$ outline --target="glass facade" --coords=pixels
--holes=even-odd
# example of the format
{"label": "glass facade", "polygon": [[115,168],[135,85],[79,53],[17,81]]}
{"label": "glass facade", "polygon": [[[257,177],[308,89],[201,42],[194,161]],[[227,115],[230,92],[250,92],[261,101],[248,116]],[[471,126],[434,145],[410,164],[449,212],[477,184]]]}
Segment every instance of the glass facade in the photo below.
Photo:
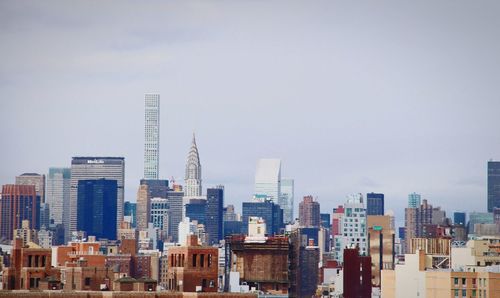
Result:
{"label": "glass facade", "polygon": [[384,194],[380,193],[368,193],[367,196],[367,215],[384,215]]}
{"label": "glass facade", "polygon": [[260,217],[264,219],[266,223],[266,234],[272,235],[281,233],[279,232],[284,228],[283,221],[283,210],[279,206],[270,201],[264,202],[244,202],[243,207],[242,222],[243,220],[242,232],[247,235],[248,231],[248,225],[249,217],[253,216],[256,217]]}
{"label": "glass facade", "polygon": [[145,126],[144,130],[145,134],[144,153],[144,179],[158,179],[159,175],[159,149],[160,107],[160,94],[145,94]]}
{"label": "glass facade", "polygon": [[412,193],[408,195],[408,208],[418,208],[421,204],[421,195],[416,193]]}
{"label": "glass facade", "polygon": [[495,207],[500,208],[500,161],[488,161],[488,171],[487,186],[488,190],[487,199],[487,211],[492,212]]}
{"label": "glass facade", "polygon": [[79,180],[78,185],[77,206],[78,204],[77,227],[78,231],[84,231],[89,235],[95,236],[99,239],[101,238],[115,240],[116,238],[117,226],[116,222],[117,210],[116,198],[118,189],[116,180],[99,179],[97,180]]}
{"label": "glass facade", "polygon": [[210,245],[218,243],[219,241],[223,239],[223,220],[224,188],[221,186],[214,188],[208,188],[207,191],[206,223],[206,231],[208,234],[208,244]]}

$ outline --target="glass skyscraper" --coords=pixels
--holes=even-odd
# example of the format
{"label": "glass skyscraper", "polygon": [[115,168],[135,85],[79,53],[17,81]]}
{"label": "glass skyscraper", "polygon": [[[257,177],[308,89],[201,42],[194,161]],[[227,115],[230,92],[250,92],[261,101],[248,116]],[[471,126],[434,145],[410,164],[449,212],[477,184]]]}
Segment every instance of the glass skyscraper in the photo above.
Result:
{"label": "glass skyscraper", "polygon": [[103,238],[112,240],[116,240],[117,228],[117,202],[116,198],[118,189],[116,180],[99,179],[95,180],[79,180],[78,185],[77,204],[78,208],[77,221],[77,229],[80,231],[85,231],[89,236],[93,235],[97,238]]}
{"label": "glass skyscraper", "polygon": [[159,151],[160,117],[160,94],[145,94],[145,126],[144,130],[145,134],[144,153],[144,179],[158,179],[159,175]]}
{"label": "glass skyscraper", "polygon": [[418,208],[421,204],[421,195],[414,192],[408,195],[408,208]]}
{"label": "glass skyscraper", "polygon": [[487,189],[488,187],[487,208],[488,212],[493,212],[494,207],[500,208],[500,161],[488,161],[488,168]]}
{"label": "glass skyscraper", "polygon": [[380,193],[368,193],[367,196],[367,215],[384,215],[384,194]]}
{"label": "glass skyscraper", "polygon": [[278,159],[259,159],[257,164],[255,178],[255,190],[254,195],[260,196],[264,195],[273,202],[278,204],[281,192],[281,161]]}
{"label": "glass skyscraper", "polygon": [[294,218],[294,179],[284,178],[281,181],[281,187],[280,185],[281,193],[280,198],[278,203],[283,210],[284,218],[284,223],[289,223],[293,222]]}
{"label": "glass skyscraper", "polygon": [[259,217],[263,218],[266,224],[266,234],[273,235],[279,233],[284,226],[283,221],[283,211],[280,206],[270,201],[266,201],[264,202],[243,202],[242,209],[242,233],[247,234],[248,232],[248,225],[249,217]]}
{"label": "glass skyscraper", "polygon": [[46,197],[46,201],[50,207],[50,219],[54,221],[54,224],[63,224],[63,214],[68,214],[69,210],[70,184],[71,172],[70,168],[53,168],[49,168],[49,172],[47,178]]}
{"label": "glass skyscraper", "polygon": [[214,188],[208,188],[207,191],[206,223],[206,231],[208,234],[208,244],[211,245],[216,244],[223,239],[223,221],[224,187],[220,185]]}
{"label": "glass skyscraper", "polygon": [[123,217],[125,161],[123,157],[73,157],[71,165],[70,201],[69,210],[69,218],[65,219],[65,237],[67,241],[71,238],[71,233],[77,230],[77,216],[78,212],[77,199],[78,189],[80,180],[94,180],[104,178],[108,180],[117,180],[116,210],[117,210],[115,219],[116,223],[115,227],[119,227]]}
{"label": "glass skyscraper", "polygon": [[464,212],[454,212],[454,222],[452,222],[456,225],[460,225],[465,226],[466,222],[466,213]]}

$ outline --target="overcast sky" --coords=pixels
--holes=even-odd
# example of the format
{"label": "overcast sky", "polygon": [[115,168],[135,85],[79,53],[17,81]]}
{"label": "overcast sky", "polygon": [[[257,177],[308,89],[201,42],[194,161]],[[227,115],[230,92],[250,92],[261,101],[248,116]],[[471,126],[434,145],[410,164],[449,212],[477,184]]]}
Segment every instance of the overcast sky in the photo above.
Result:
{"label": "overcast sky", "polygon": [[304,194],[317,196],[323,213],[344,202],[351,193],[382,192],[386,195],[386,209],[395,209],[400,224],[408,193],[416,191],[433,204],[442,206],[447,210],[485,211],[486,207],[486,161],[500,158],[500,4],[496,1],[432,1],[192,1],[0,1],[0,133],[1,139],[0,184],[13,183],[15,176],[24,172],[47,173],[50,166],[70,166],[71,157],[81,155],[125,156],[126,160],[126,200],[135,201],[137,187],[143,172],[144,92],[161,93],[160,176],[183,182],[184,168],[193,130],[196,134],[202,164],[204,187],[222,184],[226,186],[226,203],[233,203],[241,210],[241,202],[252,197],[256,159],[270,157],[283,159],[283,175],[295,179],[296,207]]}

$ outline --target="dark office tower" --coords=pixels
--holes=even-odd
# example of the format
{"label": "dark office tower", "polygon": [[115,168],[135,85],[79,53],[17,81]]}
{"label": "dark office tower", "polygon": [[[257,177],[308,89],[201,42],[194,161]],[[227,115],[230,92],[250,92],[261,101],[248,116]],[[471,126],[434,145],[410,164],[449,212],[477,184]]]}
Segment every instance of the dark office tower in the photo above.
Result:
{"label": "dark office tower", "polygon": [[131,224],[134,229],[136,226],[136,219],[137,203],[126,201],[124,204],[124,216],[130,216],[131,218]]}
{"label": "dark office tower", "polygon": [[299,222],[301,227],[320,227],[320,204],[314,200],[312,196],[305,196],[302,201],[299,205]]}
{"label": "dark office tower", "polygon": [[266,224],[266,234],[270,235],[279,234],[284,227],[283,220],[283,210],[279,206],[271,201],[266,201],[264,202],[243,202],[242,211],[242,222],[242,233],[248,234],[248,227],[249,217],[259,217],[263,218]]}
{"label": "dark office tower", "polygon": [[103,238],[112,240],[116,240],[117,225],[116,227],[117,205],[117,192],[118,188],[116,180],[99,179],[95,180],[79,180],[78,184],[77,203],[78,208],[77,221],[77,230],[84,231],[90,236],[96,236],[96,238]]}
{"label": "dark office tower", "polygon": [[487,182],[488,192],[487,211],[492,212],[495,207],[500,208],[500,161],[488,161],[488,177]]}
{"label": "dark office tower", "polygon": [[384,194],[380,193],[373,193],[373,192],[367,194],[367,215],[384,215]]}
{"label": "dark office tower", "polygon": [[39,228],[44,227],[47,229],[49,228],[50,222],[50,209],[49,204],[45,203],[41,203],[40,206],[40,210],[39,221],[40,219]]}
{"label": "dark office tower", "polygon": [[207,188],[207,198],[206,221],[206,231],[208,234],[208,244],[211,245],[219,243],[219,241],[223,239],[223,222],[224,188],[221,184],[215,188]]}
{"label": "dark office tower", "polygon": [[0,202],[0,239],[13,240],[13,230],[21,228],[23,220],[29,220],[31,229],[39,229],[40,196],[37,196],[35,186],[33,185],[3,185],[2,190],[2,194]]}
{"label": "dark office tower", "polygon": [[371,260],[371,256],[359,256],[359,249],[346,249],[344,251],[344,275],[343,282],[344,298],[354,298],[371,297],[372,283]]}
{"label": "dark office tower", "polygon": [[196,220],[199,224],[201,224],[205,225],[206,223],[207,201],[208,200],[202,199],[191,199],[188,201],[190,202],[185,205],[185,217],[189,217],[190,221]]}
{"label": "dark office tower", "polygon": [[141,185],[147,185],[148,187],[149,194],[150,198],[167,198],[167,193],[169,189],[169,185],[168,180],[146,179],[141,179],[140,182]]}
{"label": "dark office tower", "polygon": [[78,211],[77,207],[78,182],[81,180],[94,180],[98,179],[115,180],[117,181],[116,210],[115,227],[119,227],[123,219],[124,188],[125,174],[125,159],[122,157],[73,157],[71,164],[70,202],[69,207],[69,217],[65,225],[66,240],[70,240],[71,233],[77,230],[77,215]]}
{"label": "dark office tower", "polygon": [[324,229],[330,230],[331,226],[330,214],[328,213],[321,213],[320,215],[321,223],[321,227],[326,228]]}
{"label": "dark office tower", "polygon": [[466,213],[464,212],[454,212],[454,224],[457,225],[465,226],[466,222]]}
{"label": "dark office tower", "polygon": [[169,190],[167,194],[167,198],[169,206],[168,231],[168,236],[172,242],[178,242],[178,228],[179,224],[182,220],[183,208],[183,202],[184,192],[176,190]]}
{"label": "dark office tower", "polygon": [[316,243],[316,246],[313,240],[303,233],[303,229],[299,228],[291,232],[289,237],[290,241],[290,251],[289,280],[290,284],[289,297],[311,297],[315,295],[318,283],[318,264],[320,260],[320,250]]}

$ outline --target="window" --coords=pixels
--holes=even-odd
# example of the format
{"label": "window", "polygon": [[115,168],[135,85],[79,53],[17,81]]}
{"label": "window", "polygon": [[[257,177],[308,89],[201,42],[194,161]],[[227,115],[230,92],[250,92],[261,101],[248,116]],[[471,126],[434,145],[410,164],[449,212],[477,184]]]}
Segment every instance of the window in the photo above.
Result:
{"label": "window", "polygon": [[204,268],[202,267],[204,267],[205,256],[204,254],[200,254],[200,267]]}
{"label": "window", "polygon": [[464,288],[462,291],[462,296],[465,297],[466,297],[466,291]]}
{"label": "window", "polygon": [[85,286],[90,286],[91,280],[91,278],[87,277],[85,279]]}
{"label": "window", "polygon": [[207,285],[207,280],[206,279],[202,279],[202,288],[205,288]]}
{"label": "window", "polygon": [[454,291],[454,297],[459,297],[459,291],[460,290],[456,289]]}
{"label": "window", "polygon": [[193,254],[192,257],[192,267],[196,267],[197,255],[198,254]]}
{"label": "window", "polygon": [[210,254],[208,254],[208,267],[211,267],[212,263],[212,255]]}
{"label": "window", "polygon": [[[458,278],[454,278],[454,285],[457,286],[458,284]],[[457,291],[458,291],[458,290],[457,289]]]}
{"label": "window", "polygon": [[466,284],[466,279],[464,278],[462,278],[462,285],[465,286]]}
{"label": "window", "polygon": [[477,296],[477,292],[474,288],[472,291],[472,297],[476,297]]}

